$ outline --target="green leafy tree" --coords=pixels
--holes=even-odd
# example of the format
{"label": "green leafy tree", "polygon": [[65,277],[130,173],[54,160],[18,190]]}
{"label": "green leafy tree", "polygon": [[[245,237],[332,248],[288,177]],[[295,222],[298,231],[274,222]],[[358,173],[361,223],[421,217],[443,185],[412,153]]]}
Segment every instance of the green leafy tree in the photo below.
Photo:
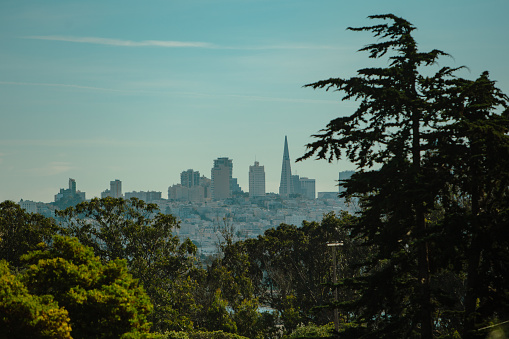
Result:
{"label": "green leafy tree", "polygon": [[190,330],[193,326],[192,319],[197,308],[193,292],[196,288],[196,282],[192,277],[191,272],[196,269],[195,261],[196,246],[188,239],[182,242],[171,231],[179,226],[174,216],[160,213],[157,206],[134,198],[129,200],[110,198],[104,198],[82,203],[58,213],[65,227],[83,243],[93,248],[96,255],[105,261],[119,258],[126,260],[130,272],[144,287],[155,307],[150,319],[154,324],[154,329],[161,332],[167,330]]}
{"label": "green leafy tree", "polygon": [[15,275],[10,272],[6,261],[0,260],[0,339],[14,339],[31,338],[40,339],[44,338],[63,339],[71,339],[71,328],[67,311],[56,303],[51,296],[39,296],[30,294],[26,287]]}
{"label": "green leafy tree", "polygon": [[220,234],[218,246],[219,254],[211,260],[206,270],[200,276],[199,287],[196,291],[195,299],[200,301],[200,311],[197,315],[196,328],[209,330],[220,329],[227,332],[236,333],[253,338],[259,336],[264,329],[259,321],[258,302],[253,294],[253,285],[248,274],[249,261],[242,242],[235,242],[235,228],[229,219],[223,219],[224,223],[217,228]]}
{"label": "green leafy tree", "polygon": [[[314,323],[320,325],[326,324],[332,321],[332,267],[332,253],[327,245],[328,242],[344,241],[344,245],[338,253],[337,265],[342,276],[352,278],[360,274],[358,264],[366,254],[366,249],[356,245],[348,238],[347,233],[348,228],[356,219],[345,212],[338,216],[333,213],[325,215],[321,222],[305,222],[300,226],[282,224],[275,229],[267,230],[264,234],[255,239],[250,239],[237,243],[248,256],[248,276],[253,284],[255,296],[261,305],[269,306],[281,320],[287,333],[291,332],[300,324]],[[341,288],[339,297],[340,301],[352,300],[354,291],[346,288]],[[348,310],[343,309],[345,321],[348,321]]]}
{"label": "green leafy tree", "polygon": [[207,329],[210,331],[218,330],[233,333],[237,332],[237,328],[236,324],[228,310],[228,304],[226,300],[224,300],[221,294],[221,290],[218,289],[214,294],[214,298],[212,302],[207,311]]}
{"label": "green leafy tree", "polygon": [[16,267],[20,266],[20,256],[34,250],[40,242],[44,242],[48,243],[55,234],[61,233],[62,230],[56,224],[53,219],[47,218],[39,214],[28,213],[17,204],[11,201],[5,201],[0,204],[0,258],[8,261],[11,266]]}
{"label": "green leafy tree", "polygon": [[146,319],[152,308],[150,301],[144,290],[128,272],[124,260],[112,260],[106,263],[102,263],[99,257],[95,256],[92,249],[79,243],[77,239],[59,236],[55,236],[50,246],[34,251],[22,256],[22,261],[25,265],[23,272],[19,278],[26,287],[30,294],[58,302],[59,306],[65,308],[69,315],[73,338],[118,338],[127,333],[136,334],[149,333],[151,323]]}

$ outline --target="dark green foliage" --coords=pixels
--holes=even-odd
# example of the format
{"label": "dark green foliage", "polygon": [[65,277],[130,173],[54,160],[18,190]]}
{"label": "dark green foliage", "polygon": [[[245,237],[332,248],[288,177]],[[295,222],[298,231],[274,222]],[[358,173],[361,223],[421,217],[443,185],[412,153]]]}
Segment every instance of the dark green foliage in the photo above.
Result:
{"label": "dark green foliage", "polygon": [[211,332],[193,332],[189,333],[189,339],[245,339],[247,338],[236,334],[228,333],[226,333],[222,331],[213,331]]}
{"label": "dark green foliage", "polygon": [[20,263],[19,259],[21,255],[25,254],[32,250],[36,249],[37,245],[41,242],[49,243],[53,235],[61,232],[61,230],[52,219],[47,218],[39,214],[32,214],[28,213],[17,204],[11,201],[5,201],[0,204],[0,259],[6,259],[12,267],[18,267]]}
{"label": "dark green foliage", "polygon": [[163,334],[161,339],[247,339],[247,337],[240,336],[236,334],[229,333],[221,331],[216,331],[206,332],[202,331],[190,332],[189,333],[185,332],[180,332],[170,331]]}
{"label": "dark green foliage", "polygon": [[359,292],[356,300],[350,303],[358,324],[355,336],[377,337],[452,336],[460,332],[466,337],[486,334],[475,330],[488,321],[506,318],[507,292],[508,242],[502,233],[507,231],[507,197],[509,165],[508,98],[496,88],[485,72],[477,81],[456,78],[452,68],[433,69],[439,57],[447,54],[441,51],[419,52],[412,34],[415,27],[405,20],[390,14],[369,17],[389,22],[350,30],[370,32],[380,40],[363,48],[373,58],[388,57],[389,67],[360,69],[357,76],[349,79],[333,78],[307,85],[313,88],[333,89],[344,94],[342,100],[358,99],[360,105],[352,114],[334,119],[319,133],[313,136],[318,140],[308,145],[308,151],[300,160],[314,156],[330,161],[345,158],[357,165],[358,170],[346,184],[344,196],[360,198],[361,212],[349,235],[374,247],[373,255],[365,263],[363,276],[343,282]]}
{"label": "dark green foliage", "polygon": [[[316,307],[330,305],[332,301],[331,283],[332,279],[332,252],[326,243],[344,240],[344,247],[337,249],[338,259],[337,264],[341,276],[351,278],[359,275],[357,263],[361,261],[366,255],[366,249],[356,245],[347,237],[347,229],[356,219],[345,213],[337,217],[332,213],[325,216],[321,222],[304,222],[302,227],[282,224],[277,229],[270,229],[256,239],[249,239],[235,245],[243,248],[248,255],[248,275],[254,286],[254,293],[261,304],[271,307],[284,325],[285,330],[288,334],[300,324],[314,323],[320,325],[326,324],[332,321],[332,311],[330,307]],[[353,291],[347,288],[341,288],[339,295],[340,301],[351,300]],[[348,312],[344,309],[346,318]]]}
{"label": "dark green foliage", "polygon": [[299,327],[289,335],[284,337],[284,339],[311,338],[325,338],[334,336],[333,335],[334,326],[331,322],[331,324],[319,326],[312,324],[305,326]]}

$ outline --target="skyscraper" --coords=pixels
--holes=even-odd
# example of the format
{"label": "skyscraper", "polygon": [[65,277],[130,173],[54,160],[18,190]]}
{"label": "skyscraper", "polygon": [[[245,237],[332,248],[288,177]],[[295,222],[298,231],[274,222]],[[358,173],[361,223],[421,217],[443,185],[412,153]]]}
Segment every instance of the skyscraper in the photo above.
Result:
{"label": "skyscraper", "polygon": [[232,177],[233,165],[232,160],[226,157],[222,157],[214,160],[214,166],[211,171],[211,184],[212,198],[215,200],[223,200],[231,197],[231,193],[230,184]]}
{"label": "skyscraper", "polygon": [[119,198],[123,197],[122,192],[122,182],[118,179],[117,179],[113,181],[110,181],[110,196],[114,198]]}
{"label": "skyscraper", "polygon": [[[76,183],[75,179],[69,178],[69,188],[67,189],[60,189],[60,192],[54,196],[54,202],[65,201],[63,202],[73,200],[74,204],[74,205],[80,202],[85,200],[85,192],[82,192],[76,189]],[[67,207],[69,206],[64,206]]]}
{"label": "skyscraper", "polygon": [[288,148],[287,136],[285,136],[284,152],[283,157],[281,175],[281,179],[279,189],[279,195],[282,197],[289,197],[289,195],[293,193],[292,186],[292,178],[290,160]]}
{"label": "skyscraper", "polygon": [[315,179],[311,179],[306,177],[301,177],[299,178],[300,190],[300,194],[304,197],[308,199],[314,200],[316,196],[315,189]]}
{"label": "skyscraper", "polygon": [[74,195],[75,193],[76,195],[76,183],[75,179],[69,178],[69,188],[70,194]]}
{"label": "skyscraper", "polygon": [[198,186],[200,183],[200,174],[198,171],[194,171],[191,169],[186,170],[188,171],[183,171],[181,174],[181,185],[189,188],[194,186]]}
{"label": "skyscraper", "polygon": [[265,196],[265,177],[264,166],[259,166],[259,162],[255,161],[253,166],[249,166],[249,194],[250,198],[254,197]]}

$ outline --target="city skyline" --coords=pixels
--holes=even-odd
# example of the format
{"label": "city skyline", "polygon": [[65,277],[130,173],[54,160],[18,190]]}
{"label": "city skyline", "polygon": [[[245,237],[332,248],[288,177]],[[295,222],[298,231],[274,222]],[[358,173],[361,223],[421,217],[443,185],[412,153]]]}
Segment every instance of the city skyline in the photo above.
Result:
{"label": "city skyline", "polygon": [[437,66],[466,67],[456,75],[475,80],[485,69],[503,92],[509,93],[509,71],[505,57],[509,52],[509,45],[502,43],[509,28],[505,15],[509,10],[509,2],[496,0],[479,1],[465,0],[410,2],[402,0],[369,1],[346,4],[335,0],[313,1],[222,0],[154,1],[149,3],[134,1],[44,1],[0,1],[0,201],[24,199],[49,202],[72,177],[88,198],[100,195],[118,177],[124,191],[167,191],[168,187],[180,182],[180,172],[191,168],[209,177],[214,158],[227,157],[234,160],[234,176],[245,192],[249,186],[249,167],[257,160],[265,169],[266,192],[278,193],[280,182],[282,141],[287,134],[290,149],[292,174],[316,179],[316,192],[337,191],[338,172],[355,169],[350,163],[307,160],[295,164],[295,159],[303,155],[311,137],[336,117],[352,113],[357,106],[356,102],[342,102],[335,92],[315,91],[302,85],[333,77],[351,78],[361,68],[386,65],[386,60],[375,61],[357,50],[376,40],[369,34],[347,31],[346,27],[357,27],[375,24],[365,17],[375,14],[393,13],[406,19],[417,27],[415,37],[422,51],[438,49],[451,54],[452,58],[444,57]]}
{"label": "city skyline", "polygon": [[[301,194],[311,199],[316,198],[315,189],[315,179],[310,179],[306,177],[299,178],[299,175],[292,175],[288,165],[289,158],[288,144],[287,137],[285,136],[283,156],[282,155],[283,164],[281,178],[286,169],[289,170],[288,177],[288,183],[290,190],[284,189],[284,193],[281,195],[281,186],[283,183],[283,178],[280,182],[279,193],[265,191],[265,175],[264,166],[257,161],[252,165],[249,166],[249,187],[246,189],[240,187],[244,193],[248,193],[250,198],[263,196],[267,193],[278,194],[287,199],[292,194]],[[210,178],[204,177],[200,177],[200,172],[189,169],[185,170],[180,173],[180,183],[168,187],[168,199],[170,199],[170,191],[176,189],[180,191],[180,187],[191,188],[199,185],[202,179],[210,180],[211,196],[212,200],[223,200],[232,197],[232,178],[236,183],[237,178],[233,177],[233,160],[226,157],[221,157],[214,160]],[[119,198],[124,197],[122,190],[122,181],[118,179],[110,181],[110,188],[101,192],[100,197],[103,198],[108,197]],[[308,186],[312,181],[312,193],[308,194],[299,190],[293,188],[295,184],[290,183],[295,178],[299,181],[298,186],[301,187],[301,182],[305,182]],[[217,185],[214,181],[214,177],[220,175],[221,186],[228,185],[220,189],[222,191],[218,198],[214,190],[218,190]],[[75,195],[77,188],[75,179],[69,178],[69,192]],[[55,196],[55,202],[62,197],[59,197],[65,189],[60,189],[60,193]],[[138,197],[135,191],[129,192],[125,192],[131,196]],[[88,196],[87,200],[99,196]],[[79,191],[85,196],[86,191]],[[32,201],[30,198],[25,200]]]}

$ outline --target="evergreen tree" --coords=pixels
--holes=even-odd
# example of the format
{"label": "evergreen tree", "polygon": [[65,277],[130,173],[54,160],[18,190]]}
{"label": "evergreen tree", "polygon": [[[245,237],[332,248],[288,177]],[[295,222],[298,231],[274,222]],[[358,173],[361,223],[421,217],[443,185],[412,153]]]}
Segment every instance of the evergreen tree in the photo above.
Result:
{"label": "evergreen tree", "polygon": [[[362,210],[350,236],[365,240],[376,249],[365,267],[365,277],[352,282],[362,292],[353,305],[357,307],[357,321],[368,326],[364,335],[374,337],[413,337],[432,338],[434,320],[437,327],[444,325],[435,318],[441,307],[440,301],[432,289],[432,274],[444,268],[443,263],[430,256],[430,245],[435,249],[440,235],[444,239],[454,234],[451,229],[440,229],[432,216],[437,216],[438,206],[447,202],[447,193],[458,192],[473,199],[471,210],[479,209],[476,204],[483,198],[475,192],[486,188],[471,183],[477,182],[474,173],[484,171],[478,160],[506,155],[506,140],[496,149],[494,140],[500,140],[507,136],[505,120],[498,130],[492,129],[480,139],[479,132],[485,132],[488,126],[501,123],[502,116],[485,113],[507,102],[507,98],[499,93],[484,75],[477,83],[478,88],[474,91],[475,83],[453,77],[456,69],[444,67],[433,73],[433,68],[439,57],[447,54],[441,51],[420,52],[412,35],[415,27],[407,21],[391,14],[370,16],[390,22],[350,30],[371,32],[380,40],[361,49],[368,52],[371,58],[389,57],[389,67],[360,69],[356,77],[348,79],[333,78],[306,85],[313,88],[333,89],[344,94],[342,100],[354,99],[361,102],[353,114],[333,119],[324,130],[314,136],[318,140],[308,144],[308,151],[300,160],[314,156],[329,161],[346,158],[358,166],[358,170],[346,184],[345,196],[359,197]],[[469,245],[457,245],[474,249],[477,237],[475,227],[470,226]],[[478,251],[472,251],[467,265],[480,269]],[[465,306],[465,327],[473,313],[472,306]],[[491,137],[493,141],[479,148],[474,140],[487,140]],[[474,125],[480,122],[479,118],[471,119],[476,114],[482,116],[485,121],[478,126],[476,135]],[[503,198],[507,184],[491,186],[497,188]],[[496,175],[507,172],[507,165],[503,164],[496,170]],[[451,257],[462,263],[457,254]],[[465,227],[455,230],[461,234]],[[466,302],[476,300],[470,296]],[[482,94],[477,90],[486,87]],[[458,149],[464,150],[456,155]]]}

